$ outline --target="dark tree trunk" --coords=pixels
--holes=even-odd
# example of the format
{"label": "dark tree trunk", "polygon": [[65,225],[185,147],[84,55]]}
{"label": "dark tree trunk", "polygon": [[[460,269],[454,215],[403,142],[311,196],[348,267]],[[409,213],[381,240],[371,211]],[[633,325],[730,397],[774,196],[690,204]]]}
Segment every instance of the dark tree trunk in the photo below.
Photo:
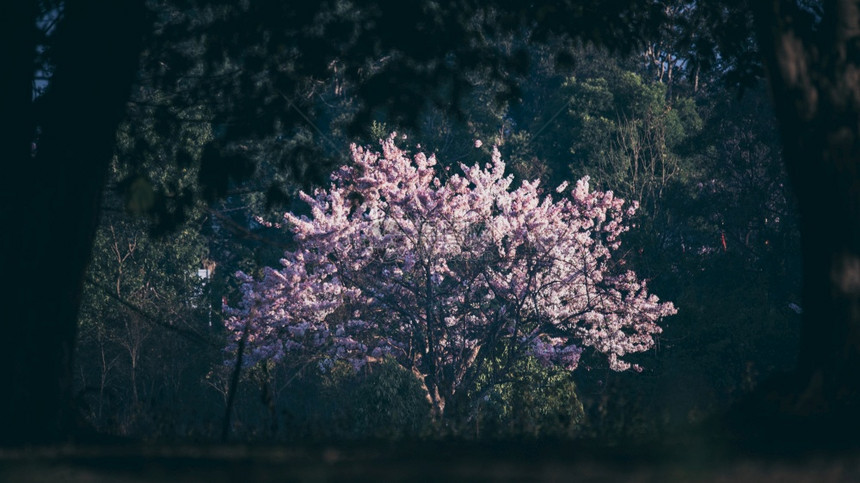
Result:
{"label": "dark tree trunk", "polygon": [[[90,256],[106,174],[113,151],[116,128],[123,114],[138,61],[146,19],[142,1],[124,2],[69,1],[64,4],[63,17],[52,46],[56,69],[44,97],[33,104],[29,80],[33,78],[35,39],[30,33],[36,22],[35,2],[7,2],[31,5],[8,20],[16,27],[15,38],[3,43],[22,48],[8,72],[17,79],[14,91],[3,91],[0,95],[15,108],[0,111],[6,125],[21,128],[2,138],[3,171],[2,219],[3,239],[3,272],[8,285],[1,293],[3,309],[0,343],[0,392],[0,444],[49,443],[66,438],[72,429],[72,359],[83,278]],[[34,125],[40,129],[35,154],[30,150]]]}
{"label": "dark tree trunk", "polygon": [[813,28],[813,19],[797,9],[793,1],[769,0],[754,3],[759,42],[769,76],[775,109],[782,136],[785,162],[798,199],[802,242],[803,270],[803,321],[797,370],[788,390],[779,398],[779,412],[824,432],[841,427],[851,432],[853,423],[860,422],[860,309],[860,69],[856,43],[860,29],[860,5],[851,0],[825,1],[825,13],[819,28]]}

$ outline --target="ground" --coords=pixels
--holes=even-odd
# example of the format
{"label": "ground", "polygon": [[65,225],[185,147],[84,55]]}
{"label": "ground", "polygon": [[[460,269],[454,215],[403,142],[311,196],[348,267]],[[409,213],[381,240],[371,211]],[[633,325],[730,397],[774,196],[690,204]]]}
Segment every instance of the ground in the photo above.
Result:
{"label": "ground", "polygon": [[503,443],[485,444],[437,443],[400,443],[287,446],[210,445],[194,446],[127,444],[116,446],[71,446],[0,450],[0,481],[5,482],[173,482],[233,482],[426,481],[541,481],[620,482],[843,482],[860,481],[860,450],[808,451],[784,455],[747,454],[736,449],[711,447],[693,442],[677,447],[660,446],[621,448],[594,448],[582,443]]}

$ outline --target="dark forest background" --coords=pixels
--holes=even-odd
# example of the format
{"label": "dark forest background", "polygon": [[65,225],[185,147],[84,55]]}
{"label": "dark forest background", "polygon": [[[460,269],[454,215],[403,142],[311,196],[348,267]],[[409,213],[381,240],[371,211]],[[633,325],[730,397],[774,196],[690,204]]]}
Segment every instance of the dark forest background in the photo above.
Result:
{"label": "dark forest background", "polygon": [[[859,97],[853,88],[859,8],[850,2],[765,2],[749,10],[742,2],[535,2],[311,2],[300,6],[271,2],[147,0],[120,6],[45,0],[8,8],[11,70],[3,76],[3,113],[19,122],[1,138],[5,159],[3,226],[18,228],[4,239],[4,265],[19,283],[3,297],[9,307],[2,365],[13,388],[0,411],[9,422],[8,442],[53,441],[71,434],[98,434],[159,441],[279,441],[464,438],[477,439],[595,438],[612,443],[652,439],[743,406],[744,415],[784,408],[792,421],[848,421],[858,393],[850,377],[856,358],[857,251],[855,186]],[[442,425],[432,419],[412,376],[385,362],[354,372],[338,366],[324,370],[308,360],[262,363],[238,372],[227,346],[221,308],[238,300],[236,270],[252,273],[276,262],[291,241],[286,230],[266,226],[286,210],[302,212],[296,193],[325,183],[328,172],[348,161],[349,142],[372,146],[393,131],[403,134],[400,143],[411,151],[433,152],[444,167],[485,162],[496,145],[517,180],[541,179],[546,189],[588,174],[595,186],[642,205],[622,246],[624,260],[679,312],[666,320],[656,348],[636,358],[644,373],[613,373],[602,361],[585,361],[573,375],[526,361],[512,378],[475,403],[476,413]],[[777,40],[791,37],[798,45],[789,55]],[[842,229],[813,215],[828,209]]]}
{"label": "dark forest background", "polygon": [[[324,180],[328,170],[346,162],[349,142],[375,146],[392,131],[408,134],[403,146],[435,153],[444,167],[486,161],[494,144],[519,180],[541,179],[547,189],[588,174],[597,186],[643,206],[623,247],[624,259],[654,284],[656,294],[677,304],[680,314],[667,320],[657,349],[641,357],[644,374],[614,373],[596,359],[572,374],[543,368],[534,361],[478,404],[477,414],[457,427],[434,427],[416,381],[393,364],[367,367],[355,375],[347,364],[325,372],[313,360],[262,363],[241,373],[229,433],[239,439],[290,441],[454,435],[468,438],[651,437],[668,427],[701,421],[753,390],[764,377],[792,367],[799,325],[799,250],[794,206],[783,170],[772,111],[761,81],[741,92],[725,80],[726,65],[703,72],[674,43],[675,26],[666,29],[666,37],[626,53],[559,41],[537,45],[529,28],[488,38],[486,48],[522,56],[522,64],[509,67],[517,92],[478,69],[460,73],[468,89],[449,107],[445,82],[420,95],[427,106],[407,121],[380,109],[358,123],[367,78],[390,67],[394,59],[376,58],[356,80],[339,75],[344,63],[332,58],[319,79],[310,80],[284,102],[273,87],[269,104],[241,106],[253,120],[239,118],[218,122],[219,104],[199,93],[214,82],[231,86],[248,74],[238,60],[226,56],[216,72],[207,72],[202,41],[190,31],[181,39],[165,32],[191,21],[203,32],[218,10],[212,11],[157,11],[166,51],[147,52],[118,134],[80,314],[74,389],[83,417],[101,431],[135,437],[216,439],[220,437],[236,356],[224,351],[228,336],[222,328],[222,303],[237,300],[235,271],[274,266],[290,242],[286,229],[266,228],[254,218],[278,222],[283,210],[303,210],[295,191]],[[247,179],[222,185],[221,200],[208,201],[198,182],[218,144],[220,149],[251,160]],[[238,93],[262,89],[274,80],[263,71]],[[247,134],[264,115],[273,117],[266,132]],[[288,53],[272,58],[260,54],[260,63],[290,63]],[[300,116],[290,126],[278,120],[283,111]],[[361,12],[342,12],[345,21]]]}

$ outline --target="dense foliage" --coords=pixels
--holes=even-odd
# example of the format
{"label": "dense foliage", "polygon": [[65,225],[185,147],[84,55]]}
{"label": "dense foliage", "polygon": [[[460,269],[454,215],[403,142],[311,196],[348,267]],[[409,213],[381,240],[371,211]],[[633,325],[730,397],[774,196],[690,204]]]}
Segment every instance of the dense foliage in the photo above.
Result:
{"label": "dense foliage", "polygon": [[[257,9],[275,13],[280,7],[208,5],[204,9],[183,2],[149,2],[156,16],[156,40],[143,55],[125,121],[120,124],[80,317],[75,375],[79,410],[98,430],[137,436],[217,438],[224,420],[235,437],[304,440],[309,438],[424,437],[444,433],[480,437],[657,435],[666,425],[701,420],[756,388],[767,375],[789,368],[797,339],[800,304],[798,242],[792,198],[778,158],[781,155],[769,103],[761,86],[735,91],[736,78],[721,75],[743,66],[703,57],[706,47],[683,45],[685,30],[704,20],[677,8],[677,26],[632,56],[546,37],[544,28],[525,26],[514,32],[485,30],[508,17],[474,17],[469,36],[485,53],[531,62],[469,63],[467,46],[434,64],[434,52],[406,67],[398,60],[409,57],[423,42],[411,42],[398,50],[397,32],[387,32],[382,45],[365,49],[364,38],[374,38],[373,22],[348,30],[354,19],[377,21],[387,8],[358,12],[346,6],[320,19],[319,32],[299,29],[268,37],[242,30]],[[590,185],[641,205],[635,215],[617,210],[624,243],[611,257],[593,257],[616,276],[631,268],[680,313],[661,322],[662,334],[649,325],[638,349],[652,348],[631,358],[645,369],[641,374],[611,371],[627,348],[604,339],[590,339],[598,355],[581,352],[583,334],[556,329],[557,305],[576,292],[536,291],[548,296],[532,303],[515,291],[506,291],[491,276],[530,274],[527,244],[542,241],[510,235],[505,243],[517,244],[516,256],[505,258],[494,247],[503,242],[487,228],[500,217],[491,209],[479,220],[463,218],[447,232],[426,202],[474,189],[468,174],[501,197],[501,185],[524,202],[523,222],[552,228],[556,239],[570,239],[577,231],[560,229],[564,216],[547,219],[542,209],[558,208],[558,193],[540,193],[534,179],[545,185],[590,176]],[[241,284],[256,288],[272,281],[303,319],[288,323],[254,318],[237,373],[237,354],[219,350],[232,343],[238,349],[248,318],[222,320],[222,304],[250,309]],[[424,220],[422,254],[406,269],[403,236],[372,217],[394,214],[394,199],[414,211],[399,220]],[[353,236],[318,230],[298,191],[323,180],[334,165],[347,164],[322,198],[306,198],[329,221],[335,205]],[[435,361],[414,350],[417,332],[393,330],[451,318],[435,341],[450,338]],[[390,176],[412,169],[426,200],[398,194],[395,182],[381,199],[366,190]],[[387,148],[391,156],[361,151],[353,161],[345,146],[354,141],[365,146],[395,130],[409,134]],[[467,329],[467,320],[479,327],[508,328],[518,316],[523,326],[489,341]],[[345,265],[346,258],[307,263],[311,258],[350,248],[357,269]],[[387,283],[400,282],[401,293],[367,303],[370,289],[385,293]],[[295,212],[288,224],[296,233],[267,225],[277,212]],[[284,284],[282,271],[292,269],[313,286]],[[438,427],[428,415],[441,412],[464,424]],[[396,80],[413,74],[422,82],[404,83],[407,94],[395,96]],[[382,251],[362,254],[358,246],[362,233]],[[347,34],[317,45],[308,45],[332,28]],[[430,243],[431,231],[471,243]],[[428,153],[421,169],[399,150]],[[483,169],[495,145],[506,162]],[[507,304],[524,309],[497,320],[491,317]],[[574,374],[540,362],[577,364]],[[278,47],[309,34],[299,50]],[[265,29],[277,30],[281,17],[268,15]],[[297,10],[294,18],[316,18],[316,9]],[[424,82],[435,64],[443,68],[434,82]],[[284,270],[261,269],[276,265],[287,250]],[[311,54],[319,50],[330,63],[313,61]],[[325,245],[308,253],[309,238]],[[461,291],[454,281],[478,281]],[[231,275],[239,269],[248,275],[239,280]],[[430,269],[430,281],[415,274]],[[205,285],[198,270],[209,269]]]}

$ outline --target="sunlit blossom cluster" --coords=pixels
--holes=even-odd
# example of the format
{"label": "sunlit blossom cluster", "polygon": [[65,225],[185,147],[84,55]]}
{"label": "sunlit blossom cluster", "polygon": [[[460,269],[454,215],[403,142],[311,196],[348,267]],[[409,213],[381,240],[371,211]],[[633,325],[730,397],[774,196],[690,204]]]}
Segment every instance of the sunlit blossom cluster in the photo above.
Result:
{"label": "sunlit blossom cluster", "polygon": [[381,142],[381,152],[352,145],[352,162],[333,173],[329,187],[301,197],[310,207],[310,216],[285,215],[285,225],[291,228],[297,249],[285,253],[279,269],[266,268],[260,281],[241,273],[243,297],[240,306],[229,310],[227,325],[237,342],[247,327],[248,360],[279,359],[294,353],[349,361],[356,368],[390,354],[422,379],[430,397],[437,406],[469,380],[492,353],[531,354],[544,364],[575,369],[585,348],[604,354],[613,370],[639,369],[623,357],[652,348],[660,319],[677,312],[671,302],[661,302],[633,272],[619,269],[621,264],[613,256],[636,208],[606,192],[590,191],[587,177],[579,180],[571,190],[564,184],[553,193],[542,193],[538,181],[524,181],[515,188],[496,149],[487,165],[461,166],[461,174],[439,174],[434,157],[419,153],[412,156],[395,146],[395,135]]}

